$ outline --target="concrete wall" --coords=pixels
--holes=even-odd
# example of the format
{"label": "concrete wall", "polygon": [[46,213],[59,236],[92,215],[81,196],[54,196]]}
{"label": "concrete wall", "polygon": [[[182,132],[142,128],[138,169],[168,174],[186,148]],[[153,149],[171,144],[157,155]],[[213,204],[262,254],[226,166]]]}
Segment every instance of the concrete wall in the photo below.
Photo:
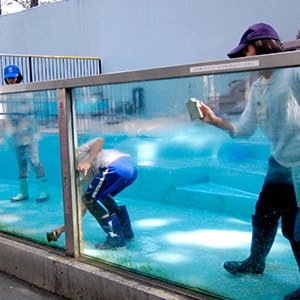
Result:
{"label": "concrete wall", "polygon": [[58,251],[51,250],[47,251],[28,244],[21,243],[16,240],[4,238],[0,234],[0,245],[1,249],[0,264],[0,270],[26,281],[36,286],[73,300],[91,299],[104,300],[121,300],[125,299],[138,300],[211,300],[215,298],[179,288],[173,285],[160,282],[149,278],[146,282],[143,277],[106,265],[99,265],[95,266],[86,264],[82,261],[69,258]]}
{"label": "concrete wall", "polygon": [[102,0],[67,0],[56,3],[45,5],[14,14],[0,16],[0,53],[21,54],[94,56],[103,58],[103,73],[192,63],[226,58],[226,54],[238,42],[243,31],[250,25],[257,22],[264,22],[272,24],[280,34],[282,41],[294,40],[300,25],[299,17],[300,9],[298,1],[272,0],[247,0],[241,1],[231,0]]}

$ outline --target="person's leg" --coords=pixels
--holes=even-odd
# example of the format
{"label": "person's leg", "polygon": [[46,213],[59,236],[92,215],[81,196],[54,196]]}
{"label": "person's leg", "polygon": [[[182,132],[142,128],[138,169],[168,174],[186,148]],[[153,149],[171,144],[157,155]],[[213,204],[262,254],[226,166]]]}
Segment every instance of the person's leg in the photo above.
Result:
{"label": "person's leg", "polygon": [[82,201],[85,206],[94,217],[105,233],[107,234],[105,242],[97,244],[96,247],[103,250],[108,249],[119,248],[125,246],[125,240],[123,236],[122,229],[118,218],[116,214],[114,213],[110,215],[107,212],[99,203],[97,200],[87,193],[82,197]]}
{"label": "person's leg", "polygon": [[297,206],[300,207],[300,166],[295,166],[291,168],[292,178],[296,198]]}
{"label": "person's leg", "polygon": [[278,223],[268,225],[260,223],[254,215],[252,218],[252,239],[251,243],[250,254],[248,258],[243,261],[228,261],[224,263],[224,268],[232,274],[242,273],[249,274],[260,274],[264,272],[265,266],[265,261],[268,254],[269,253],[275,239],[277,231]]}
{"label": "person's leg", "polygon": [[125,241],[121,225],[117,215],[115,214],[111,214],[113,215],[108,215],[102,218],[101,223],[99,223],[104,231],[107,235],[105,240],[107,241],[96,244],[96,248],[104,250],[111,249],[120,248],[125,246]]}
{"label": "person's leg", "polygon": [[44,202],[48,200],[50,196],[49,193],[48,188],[47,179],[45,175],[44,169],[39,159],[38,148],[38,143],[34,142],[27,146],[27,154],[30,162],[36,175],[37,180],[40,192],[38,197],[36,199],[37,202]]}
{"label": "person's leg", "polygon": [[111,215],[115,213],[117,214],[122,230],[123,235],[126,240],[130,240],[134,238],[134,233],[132,229],[130,218],[127,209],[125,205],[118,206],[118,205],[114,199],[111,195],[108,195],[106,199],[104,200],[103,204],[108,211],[109,214]]}
{"label": "person's leg", "polygon": [[108,195],[104,201],[102,203],[103,205],[107,210],[110,215],[117,212],[119,206],[118,205],[114,198],[109,194]]}
{"label": "person's leg", "polygon": [[[97,244],[96,247],[102,249],[109,249],[113,248],[122,247],[125,245],[125,240],[124,240],[120,225],[114,210],[116,209],[114,201],[107,200],[109,193],[112,188],[117,182],[121,180],[120,176],[108,168],[102,168],[99,173],[92,181],[89,185],[86,194],[82,198],[83,203],[96,220],[106,234],[107,234],[105,242]],[[105,204],[108,208],[106,209]]]}
{"label": "person's leg", "polygon": [[[54,229],[50,232],[48,232],[46,233],[46,237],[48,241],[49,242],[53,241],[57,241],[61,234],[65,232],[65,224]],[[86,210],[87,210],[85,206],[83,204],[82,207],[82,217],[86,214]]]}
{"label": "person's leg", "polygon": [[[113,197],[119,193],[133,183],[137,177],[137,170],[135,166],[129,157],[122,157],[111,164],[109,167],[105,182],[103,182],[101,191],[102,193],[98,193],[98,197],[102,198],[106,196],[105,200],[101,202],[108,211],[110,215],[116,213],[117,216],[122,229],[122,233],[125,239],[128,241],[134,238],[134,233],[132,229],[130,218],[126,206],[124,205],[119,206],[116,202]],[[105,193],[109,192],[109,194]]]}
{"label": "person's leg", "polygon": [[295,208],[297,211],[296,218],[295,216],[294,235],[294,241],[296,242],[300,242],[300,166],[295,166],[291,168],[292,172],[292,176],[295,194],[296,198],[297,208]]}
{"label": "person's leg", "polygon": [[[125,228],[125,222],[122,227],[117,211],[119,211],[117,203],[114,201],[113,196],[114,196],[123,190],[133,182],[137,175],[137,171],[135,167],[132,163],[129,157],[123,157],[113,162],[108,168],[101,169],[99,174],[92,181],[89,186],[84,200],[87,208],[97,220],[100,225],[107,234],[106,242],[97,245],[98,248],[105,249],[125,246],[124,232]],[[101,205],[96,201],[99,201],[107,209],[108,213],[107,215],[103,215],[103,210],[101,214],[99,207]],[[129,216],[127,220],[129,220]],[[124,221],[123,217],[122,221]]]}
{"label": "person's leg", "polygon": [[17,195],[11,198],[12,203],[13,202],[18,201],[27,200],[29,196],[28,191],[28,167],[26,154],[25,147],[23,146],[16,146],[15,150],[16,154],[17,162],[19,170],[18,185],[18,191]]}
{"label": "person's leg", "polygon": [[281,166],[272,158],[269,161],[269,167],[262,190],[257,201],[255,214],[252,219],[253,232],[252,233],[252,239],[249,257],[243,261],[228,261],[224,263],[224,268],[229,272],[233,274],[260,274],[264,272],[266,258],[272,246],[275,239],[278,226],[278,222],[282,214],[283,204],[285,199],[287,188],[290,184],[291,180],[290,179],[291,175],[288,169]]}
{"label": "person's leg", "polygon": [[[294,256],[298,267],[299,272],[300,270],[300,243],[299,241],[297,242],[292,239],[290,239],[290,243],[293,253]],[[284,300],[299,300],[300,298],[300,288],[296,289],[296,290],[289,294],[284,297]]]}
{"label": "person's leg", "polygon": [[[290,242],[293,253],[298,266],[298,270],[300,271],[300,242],[295,242],[295,241],[291,239]],[[296,290],[289,294],[284,297],[284,300],[299,300],[300,298],[300,288],[296,289]]]}
{"label": "person's leg", "polygon": [[119,206],[116,213],[120,222],[121,228],[122,226],[122,231],[124,238],[128,241],[134,238],[134,233],[132,228],[130,218],[127,209],[125,205],[120,205],[122,206]]}
{"label": "person's leg", "polygon": [[[297,237],[299,233],[296,228],[299,224],[297,226],[297,217],[299,217],[299,211],[296,199],[296,189],[295,194],[292,184],[290,187],[291,192],[287,195],[284,209],[282,217],[282,232],[285,237],[289,240],[299,271],[300,269],[300,242]],[[300,299],[300,287],[293,292],[285,296],[283,300],[291,300]]]}
{"label": "person's leg", "polygon": [[58,239],[61,235],[64,231],[65,233],[65,225],[63,225],[54,229],[50,232],[48,232],[46,233],[46,237],[48,241],[49,242],[54,241],[54,242],[58,240]]}

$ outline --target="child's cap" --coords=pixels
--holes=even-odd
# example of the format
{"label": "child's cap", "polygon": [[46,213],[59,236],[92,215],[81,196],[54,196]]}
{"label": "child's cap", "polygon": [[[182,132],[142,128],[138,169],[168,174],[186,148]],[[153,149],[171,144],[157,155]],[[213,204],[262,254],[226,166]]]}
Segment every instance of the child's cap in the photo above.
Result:
{"label": "child's cap", "polygon": [[240,57],[240,53],[247,47],[250,41],[252,41],[260,39],[273,39],[278,41],[280,40],[278,34],[275,30],[274,28],[267,24],[263,23],[258,23],[251,26],[246,30],[242,36],[238,46],[237,46],[227,54],[229,58],[233,58]]}
{"label": "child's cap", "polygon": [[20,70],[18,66],[14,65],[9,65],[4,68],[4,80],[6,81],[7,78],[17,78],[17,83],[20,83],[23,79],[23,77]]}

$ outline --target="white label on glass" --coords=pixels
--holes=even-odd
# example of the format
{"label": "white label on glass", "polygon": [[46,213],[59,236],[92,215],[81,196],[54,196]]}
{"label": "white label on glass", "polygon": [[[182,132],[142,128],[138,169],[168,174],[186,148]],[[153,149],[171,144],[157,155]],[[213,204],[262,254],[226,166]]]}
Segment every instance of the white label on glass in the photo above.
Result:
{"label": "white label on glass", "polygon": [[190,70],[191,73],[199,72],[212,71],[217,71],[231,69],[245,68],[252,67],[258,67],[259,65],[259,60],[250,60],[252,61],[234,62],[230,63],[215,64],[199,66],[191,67]]}

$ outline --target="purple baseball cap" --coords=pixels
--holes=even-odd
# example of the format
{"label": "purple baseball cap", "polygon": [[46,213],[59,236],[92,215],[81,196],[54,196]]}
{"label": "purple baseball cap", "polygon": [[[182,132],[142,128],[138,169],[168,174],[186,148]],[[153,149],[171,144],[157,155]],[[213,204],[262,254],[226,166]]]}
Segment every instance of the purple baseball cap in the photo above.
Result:
{"label": "purple baseball cap", "polygon": [[260,39],[269,39],[280,40],[277,32],[270,25],[263,23],[258,23],[251,26],[246,30],[242,36],[238,46],[237,46],[227,54],[229,58],[233,58],[240,57],[240,52],[246,48],[250,41],[252,41]]}

